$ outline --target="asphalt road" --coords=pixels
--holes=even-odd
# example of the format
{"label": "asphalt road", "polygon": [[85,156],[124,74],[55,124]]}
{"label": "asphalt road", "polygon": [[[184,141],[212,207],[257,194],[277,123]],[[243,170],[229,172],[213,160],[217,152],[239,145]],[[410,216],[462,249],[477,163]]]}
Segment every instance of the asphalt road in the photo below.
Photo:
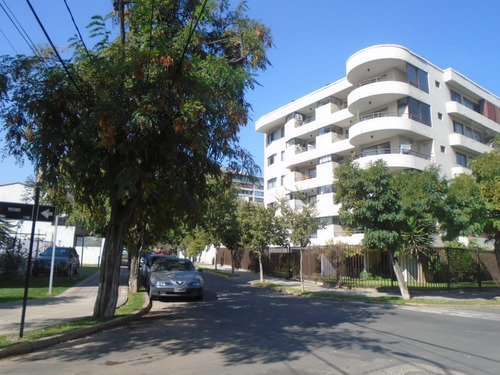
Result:
{"label": "asphalt road", "polygon": [[0,360],[0,374],[46,374],[50,373],[71,374],[214,374],[408,374],[500,374],[500,314],[498,308],[475,309],[416,307],[396,307],[388,305],[333,301],[292,296],[250,286],[241,278],[225,279],[205,273],[206,297],[202,302],[173,301],[169,302],[155,301],[149,314],[137,321],[125,326],[27,355]]}

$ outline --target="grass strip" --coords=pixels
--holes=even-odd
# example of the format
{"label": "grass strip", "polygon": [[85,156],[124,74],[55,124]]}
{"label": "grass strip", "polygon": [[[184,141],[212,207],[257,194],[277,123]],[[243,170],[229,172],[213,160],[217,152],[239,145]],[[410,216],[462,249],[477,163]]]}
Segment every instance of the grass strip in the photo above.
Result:
{"label": "grass strip", "polygon": [[[49,276],[47,275],[36,277],[30,277],[30,281],[28,293],[28,299],[33,299],[48,298],[56,296],[73,286],[86,279],[99,270],[99,267],[95,266],[87,266],[81,267],[80,271],[75,277],[57,276],[53,278],[52,290],[52,294],[48,295],[49,280]],[[24,296],[25,280],[24,276],[16,276],[18,277],[0,278],[0,303],[22,300]]]}
{"label": "grass strip", "polygon": [[203,272],[207,272],[222,276],[227,277],[232,277],[232,275],[230,273],[217,270],[209,268],[202,268]]}
{"label": "grass strip", "polygon": [[29,331],[24,333],[23,338],[19,338],[18,336],[8,335],[0,336],[0,349],[11,345],[54,336],[71,331],[84,328],[102,323],[124,316],[129,315],[141,309],[145,301],[143,292],[132,293],[129,291],[127,302],[116,310],[114,316],[110,318],[96,318],[90,317],[74,321],[37,330]]}
{"label": "grass strip", "polygon": [[254,282],[253,285],[267,288],[286,293],[310,297],[323,298],[335,300],[340,300],[361,301],[371,303],[386,303],[402,305],[443,305],[468,306],[466,305],[477,306],[479,305],[484,306],[500,306],[500,299],[484,300],[477,299],[471,300],[437,298],[437,299],[416,297],[409,300],[406,300],[400,297],[394,296],[369,297],[360,295],[336,293],[334,292],[321,292],[303,291],[299,289],[279,284],[266,282]]}

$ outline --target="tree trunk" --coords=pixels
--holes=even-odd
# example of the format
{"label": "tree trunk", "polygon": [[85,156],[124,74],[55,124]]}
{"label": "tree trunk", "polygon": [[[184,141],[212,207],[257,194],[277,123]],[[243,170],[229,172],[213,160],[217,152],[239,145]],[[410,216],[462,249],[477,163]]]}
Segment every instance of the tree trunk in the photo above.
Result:
{"label": "tree trunk", "polygon": [[500,231],[499,231],[495,233],[494,238],[494,252],[496,256],[497,262],[499,269],[500,271]]}
{"label": "tree trunk", "polygon": [[235,251],[231,250],[230,249],[231,263],[231,275],[234,276],[234,257],[233,252]]}
{"label": "tree trunk", "polygon": [[303,275],[303,250],[301,247],[300,252],[300,275],[301,287],[303,293],[305,291]]}
{"label": "tree trunk", "polygon": [[264,282],[263,264],[262,259],[262,253],[259,253],[258,256],[259,261],[260,277],[260,282]]}
{"label": "tree trunk", "polygon": [[112,317],[116,309],[120,276],[121,257],[122,253],[125,234],[129,227],[135,206],[135,201],[130,200],[124,204],[119,201],[115,201],[111,209],[111,215],[106,235],[106,239],[101,261],[98,292],[94,308],[93,316],[97,318],[108,317]]}
{"label": "tree trunk", "polygon": [[397,279],[401,294],[403,298],[403,299],[407,300],[411,299],[411,297],[406,283],[403,276],[399,263],[395,257],[393,252],[390,248],[388,251],[391,263]]}
{"label": "tree trunk", "polygon": [[140,262],[139,261],[139,253],[133,252],[130,258],[129,257],[130,263],[129,284],[129,290],[133,293],[137,293],[139,289],[138,284],[138,278]]}

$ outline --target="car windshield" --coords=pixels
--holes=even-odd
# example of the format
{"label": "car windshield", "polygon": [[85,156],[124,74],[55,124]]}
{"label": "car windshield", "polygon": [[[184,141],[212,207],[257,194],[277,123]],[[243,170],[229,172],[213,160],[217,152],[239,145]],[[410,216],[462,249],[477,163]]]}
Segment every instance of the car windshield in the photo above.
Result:
{"label": "car windshield", "polygon": [[[62,257],[67,256],[65,257],[69,256],[69,249],[67,248],[56,248],[55,256]],[[52,256],[52,247],[49,247],[40,255],[45,257],[50,256]]]}
{"label": "car windshield", "polygon": [[154,271],[195,271],[195,268],[191,262],[182,260],[169,260],[159,259],[153,264],[152,269]]}

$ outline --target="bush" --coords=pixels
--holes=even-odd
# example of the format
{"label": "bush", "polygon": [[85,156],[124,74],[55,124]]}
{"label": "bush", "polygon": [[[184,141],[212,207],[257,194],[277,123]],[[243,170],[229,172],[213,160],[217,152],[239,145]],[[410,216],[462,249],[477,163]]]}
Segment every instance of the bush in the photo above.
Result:
{"label": "bush", "polygon": [[0,251],[0,272],[6,277],[18,274],[19,270],[25,267],[26,255],[22,248],[20,244],[16,244],[13,239],[11,246],[4,247],[4,249]]}

